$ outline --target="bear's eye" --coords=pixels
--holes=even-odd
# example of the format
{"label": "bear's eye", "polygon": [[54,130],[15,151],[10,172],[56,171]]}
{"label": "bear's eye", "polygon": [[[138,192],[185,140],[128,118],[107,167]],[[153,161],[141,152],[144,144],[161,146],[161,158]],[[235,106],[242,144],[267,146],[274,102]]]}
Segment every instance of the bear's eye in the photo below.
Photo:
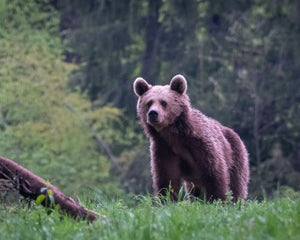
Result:
{"label": "bear's eye", "polygon": [[148,108],[152,105],[153,101],[152,100],[148,102],[147,105]]}
{"label": "bear's eye", "polygon": [[160,104],[164,107],[168,106],[167,105],[167,102],[162,100],[161,99]]}

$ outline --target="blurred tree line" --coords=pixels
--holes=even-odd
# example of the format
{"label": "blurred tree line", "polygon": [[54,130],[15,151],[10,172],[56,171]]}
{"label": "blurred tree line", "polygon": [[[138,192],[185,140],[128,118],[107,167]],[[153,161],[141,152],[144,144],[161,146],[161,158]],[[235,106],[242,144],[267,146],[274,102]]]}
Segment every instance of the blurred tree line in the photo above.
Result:
{"label": "blurred tree line", "polygon": [[[263,188],[269,195],[280,185],[299,191],[300,183],[300,0],[271,1],[253,0],[220,1],[196,0],[129,0],[125,1],[109,0],[30,0],[25,3],[20,0],[4,1],[0,2],[1,21],[6,21],[0,27],[1,54],[0,59],[0,98],[1,154],[13,159],[26,160],[39,172],[47,171],[53,178],[65,179],[66,185],[75,180],[73,191],[77,189],[82,179],[93,188],[117,190],[121,188],[134,193],[151,192],[151,184],[148,145],[138,124],[135,111],[136,99],[132,91],[132,82],[140,75],[153,84],[167,84],[175,74],[180,73],[186,76],[189,86],[188,93],[191,98],[192,105],[206,114],[235,129],[244,141],[250,154],[251,168],[250,197],[260,197]],[[68,150],[63,149],[64,144],[52,134],[57,131],[64,140]],[[60,169],[59,176],[53,174],[52,165],[67,167]],[[29,90],[20,89],[21,93],[14,94],[20,84]],[[53,122],[67,125],[58,130]],[[55,112],[60,105],[60,114]],[[53,141],[53,146],[46,141]],[[45,164],[42,159],[48,159]]]}

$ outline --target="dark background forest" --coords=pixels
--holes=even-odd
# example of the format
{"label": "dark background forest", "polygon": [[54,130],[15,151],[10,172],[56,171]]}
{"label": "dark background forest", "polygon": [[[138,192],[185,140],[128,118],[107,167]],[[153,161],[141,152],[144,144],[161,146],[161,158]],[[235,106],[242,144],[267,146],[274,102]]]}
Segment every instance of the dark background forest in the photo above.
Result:
{"label": "dark background forest", "polygon": [[299,194],[300,186],[300,0],[230,0],[226,1],[186,0],[129,0],[125,1],[107,0],[27,0],[0,0],[0,155],[14,160],[57,186],[68,194],[90,191],[112,196],[128,193],[141,194],[152,192],[148,143],[136,116],[136,98],[132,89],[133,81],[140,75],[152,84],[167,84],[175,74],[181,73],[187,78],[192,106],[232,128],[241,136],[250,154],[251,176],[249,197],[254,199],[272,195],[279,190],[288,195]]}

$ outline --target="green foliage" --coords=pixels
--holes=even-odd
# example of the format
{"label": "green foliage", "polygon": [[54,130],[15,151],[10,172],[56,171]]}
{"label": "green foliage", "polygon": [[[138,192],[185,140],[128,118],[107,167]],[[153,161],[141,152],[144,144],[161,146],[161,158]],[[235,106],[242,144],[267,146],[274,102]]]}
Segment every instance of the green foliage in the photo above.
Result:
{"label": "green foliage", "polygon": [[50,209],[51,208],[55,206],[54,198],[53,196],[53,192],[52,190],[47,188],[48,187],[44,187],[40,189],[41,194],[36,198],[36,202],[39,206],[40,205],[45,201],[45,206]]}
{"label": "green foliage", "polygon": [[38,196],[36,200],[36,203],[39,204],[40,204],[45,200],[46,196],[43,194],[42,194]]}
{"label": "green foliage", "polygon": [[15,31],[17,32],[29,30],[45,31],[53,34],[57,34],[59,29],[59,15],[58,13],[49,2],[51,1],[46,0],[27,0],[26,2],[21,0],[0,0],[0,10],[1,28],[0,34],[6,34],[5,31]]}
{"label": "green foliage", "polygon": [[[252,168],[251,175],[252,180],[250,186],[249,184],[251,194],[250,198],[261,198],[264,190],[269,196],[276,195],[293,198],[300,194],[299,190],[297,191],[293,191],[299,189],[300,176],[299,172],[296,170],[294,168],[290,161],[283,156],[282,150],[279,144],[276,144],[272,150],[272,156],[259,165],[261,166],[256,168]],[[255,187],[259,185],[260,188]]]}
{"label": "green foliage", "polygon": [[[114,125],[121,121],[122,112],[118,109],[108,106],[94,110],[91,103],[82,95],[70,92],[67,85],[70,72],[75,69],[74,65],[65,63],[62,59],[63,45],[58,37],[51,35],[47,25],[43,25],[46,13],[41,11],[46,5],[32,0],[27,5],[20,0],[18,4],[13,1],[6,4],[8,24],[0,26],[1,31],[5,33],[5,37],[0,39],[0,129],[0,150],[1,154],[19,163],[41,177],[48,179],[62,190],[69,194],[92,186],[96,186],[106,192],[120,193],[118,185],[110,174],[110,163],[105,154],[101,152],[93,138],[93,134],[103,135],[103,140],[113,144],[115,135],[121,136],[119,131],[114,129]],[[28,22],[27,29],[19,33],[7,30],[26,20],[21,17],[22,13]],[[16,19],[10,17],[16,10],[21,12]],[[51,18],[55,16],[46,8],[46,12]],[[31,13],[35,16],[34,20]]]}
{"label": "green foliage", "polygon": [[[261,185],[270,196],[279,183],[300,190],[295,180],[299,174],[300,141],[299,101],[300,51],[299,45],[300,5],[298,1],[232,1],[199,1],[195,0],[177,1],[132,0],[128,1],[68,0],[53,1],[43,0],[1,0],[0,5],[0,137],[2,154],[16,160],[32,170],[71,191],[76,190],[81,183],[79,179],[94,179],[88,185],[94,190],[94,184],[112,190],[117,189],[109,160],[116,159],[115,165],[120,165],[119,173],[124,188],[134,193],[150,191],[149,156],[145,139],[135,117],[136,98],[132,90],[133,80],[140,75],[153,84],[167,84],[174,74],[181,73],[187,77],[192,105],[236,130],[244,141],[250,154],[252,171],[251,191],[254,197],[258,197]],[[275,161],[271,152],[279,143],[283,156]],[[62,58],[64,54],[65,61],[79,64],[66,64]],[[284,172],[290,176],[283,176],[281,169],[283,165]]]}
{"label": "green foliage", "polygon": [[120,173],[120,177],[123,183],[123,187],[129,192],[136,194],[145,194],[148,192],[152,192],[152,182],[150,164],[150,157],[148,143],[149,142],[143,141],[142,144],[139,144],[134,147],[127,150],[124,150],[121,154],[117,159],[118,162],[122,168],[122,172]]}
{"label": "green foliage", "polygon": [[[283,177],[274,176],[271,184],[267,177],[274,173],[269,169],[265,175],[260,171],[271,157],[273,147],[280,143],[285,165],[291,165],[290,169],[298,168],[294,172],[299,175],[299,145],[300,135],[299,108],[300,90],[299,86],[300,53],[299,49],[300,5],[298,1],[243,1],[198,1],[194,0],[182,1],[132,1],[128,4],[113,1],[113,4],[91,0],[84,8],[79,1],[72,5],[72,10],[78,13],[76,20],[83,24],[74,26],[66,24],[66,28],[75,35],[70,34],[66,38],[72,48],[80,55],[82,66],[72,78],[71,85],[80,87],[88,92],[90,99],[99,99],[105,102],[112,102],[117,106],[124,107],[128,113],[135,113],[135,99],[131,98],[133,81],[139,74],[153,84],[167,84],[174,74],[181,73],[187,77],[189,86],[188,92],[191,98],[192,105],[198,108],[206,114],[235,129],[245,142],[250,155],[251,165],[255,171],[252,175],[256,193],[262,191],[257,187],[261,185],[268,186],[267,191],[270,195],[278,181],[284,184],[291,184]],[[82,81],[75,80],[77,76],[83,76]],[[65,13],[69,8],[62,7],[61,11]],[[82,46],[82,39],[86,39],[86,45]],[[280,164],[274,168],[280,172]],[[299,184],[294,188],[299,191]],[[87,31],[91,28],[98,31]],[[101,76],[101,81],[96,80]]]}
{"label": "green foliage", "polygon": [[103,200],[96,204],[89,204],[89,207],[106,217],[101,217],[92,224],[88,224],[84,221],[77,221],[71,218],[61,216],[57,210],[48,215],[43,209],[11,208],[1,212],[0,237],[4,239],[79,239],[147,239],[230,239],[288,239],[295,240],[300,238],[300,199],[291,200],[287,198],[261,202],[252,201],[242,202],[238,204],[224,205],[219,202],[208,204],[198,201],[193,202],[183,201],[176,204],[169,203],[157,207],[153,206],[151,197],[141,197],[137,206],[129,207],[120,199],[116,201]]}
{"label": "green foliage", "polygon": [[[109,2],[105,1],[90,1],[86,2],[80,1],[72,1],[72,4],[67,0],[59,2],[59,7],[62,13],[62,17],[61,21],[63,37],[70,47],[69,52],[71,53],[75,52],[74,57],[69,59],[69,61],[76,61],[76,57],[80,59],[81,67],[75,71],[71,78],[70,85],[71,87],[79,86],[83,92],[88,92],[88,95],[92,101],[100,99],[103,102],[108,102],[117,103],[117,106],[125,107],[124,103],[133,103],[134,96],[131,94],[132,84],[132,73],[137,73],[140,65],[140,56],[143,50],[143,38],[138,34],[133,36],[133,32],[137,32],[136,25],[137,22],[135,18],[139,13],[143,14],[144,4],[139,1],[134,1],[130,4],[123,1],[113,1]],[[69,14],[75,13],[71,22],[69,19]]]}
{"label": "green foliage", "polygon": [[[199,108],[205,113],[232,127],[242,136],[252,157],[251,164],[257,166],[269,157],[274,144],[280,143],[286,156],[299,147],[299,104],[300,92],[296,87],[299,81],[300,55],[298,44],[300,20],[300,3],[289,1],[276,2],[270,1],[216,1],[212,2],[191,0],[185,1],[131,1],[127,3],[115,1],[111,3],[91,0],[87,4],[76,0],[70,8],[68,0],[61,2],[59,10],[65,14],[76,12],[75,20],[69,22],[63,17],[61,21],[65,28],[67,42],[74,52],[78,54],[82,65],[71,78],[71,86],[79,86],[83,91],[87,91],[90,99],[111,102],[116,106],[121,106],[129,113],[135,113],[135,101],[132,91],[132,82],[140,74],[151,83],[167,84],[174,74],[181,73],[187,76],[192,104]],[[98,81],[100,75],[102,81]]]}

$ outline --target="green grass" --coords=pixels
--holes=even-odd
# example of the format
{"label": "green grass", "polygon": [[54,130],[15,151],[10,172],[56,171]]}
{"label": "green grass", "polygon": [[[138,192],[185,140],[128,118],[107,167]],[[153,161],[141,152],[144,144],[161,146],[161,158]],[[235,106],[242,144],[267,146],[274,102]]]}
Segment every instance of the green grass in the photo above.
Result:
{"label": "green grass", "polygon": [[29,208],[25,207],[11,208],[0,207],[0,239],[20,239],[24,240],[29,239],[118,239],[126,240],[145,239],[181,239],[239,239],[265,239],[300,239],[300,200],[278,199],[263,202],[249,201],[243,203],[224,205],[219,202],[212,204],[208,204],[198,201],[191,203],[187,201],[162,205],[152,204],[153,200],[149,197],[141,197],[141,201],[134,206],[130,206],[121,201],[101,201],[85,204],[90,208],[108,217],[101,218],[90,224],[85,221],[79,221],[60,215],[57,211],[47,215],[45,209],[37,207]]}

